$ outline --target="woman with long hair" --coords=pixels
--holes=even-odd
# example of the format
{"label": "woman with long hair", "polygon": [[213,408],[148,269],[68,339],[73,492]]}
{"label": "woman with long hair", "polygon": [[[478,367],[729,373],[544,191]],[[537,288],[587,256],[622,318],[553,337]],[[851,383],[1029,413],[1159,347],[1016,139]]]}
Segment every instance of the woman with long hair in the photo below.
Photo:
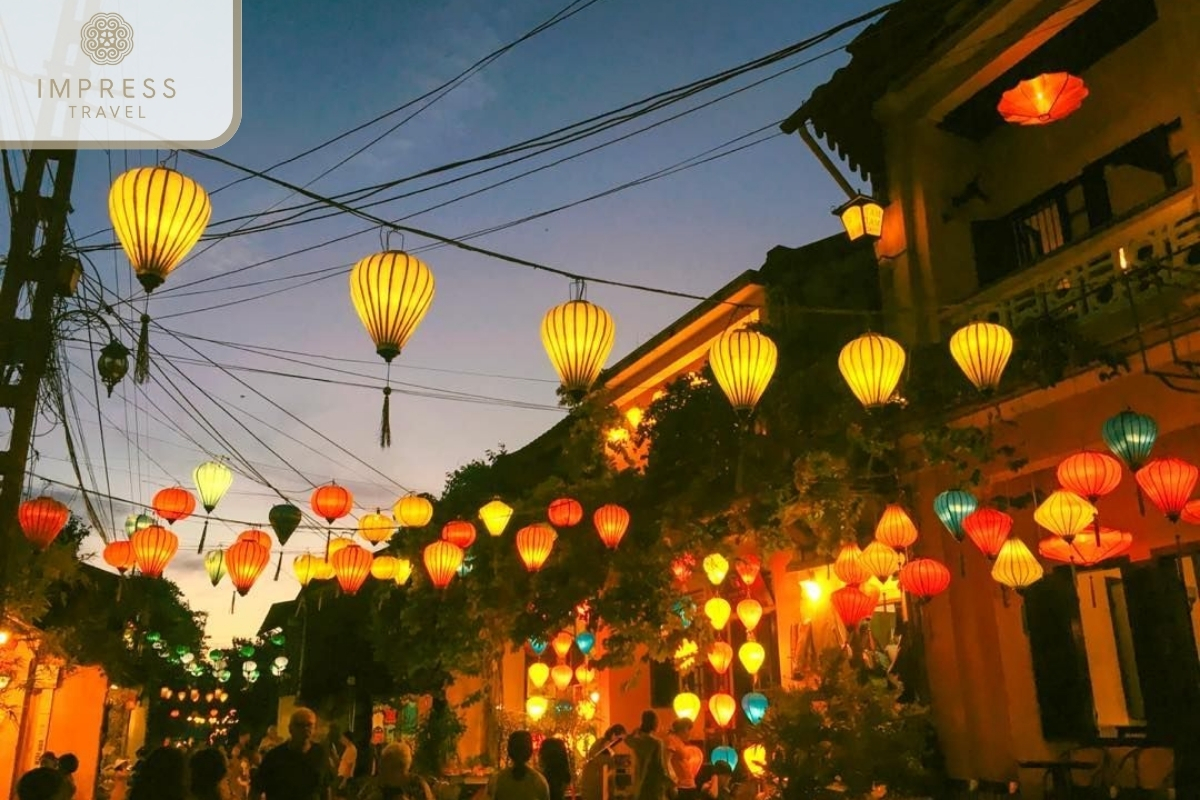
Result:
{"label": "woman with long hair", "polygon": [[550,800],[550,791],[546,779],[528,765],[534,754],[532,737],[529,731],[519,730],[510,734],[507,744],[507,750],[510,766],[496,773],[489,785],[487,795],[490,800]]}
{"label": "woman with long hair", "polygon": [[548,738],[543,741],[539,750],[539,764],[541,771],[547,782],[550,794],[550,800],[564,800],[572,781],[573,773],[569,753],[565,742],[559,738]]}
{"label": "woman with long hair", "polygon": [[186,759],[183,752],[175,748],[162,746],[150,752],[145,759],[139,762],[140,768],[130,787],[129,800],[186,800],[187,791],[186,772]]}

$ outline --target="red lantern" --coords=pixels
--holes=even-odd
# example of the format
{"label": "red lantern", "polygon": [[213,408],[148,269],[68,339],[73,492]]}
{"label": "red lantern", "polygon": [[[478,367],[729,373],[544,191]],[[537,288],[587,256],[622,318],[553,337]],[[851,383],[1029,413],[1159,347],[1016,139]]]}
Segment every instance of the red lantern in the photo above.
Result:
{"label": "red lantern", "polygon": [[898,581],[902,590],[916,597],[927,600],[941,593],[947,589],[951,579],[950,572],[946,566],[935,560],[927,558],[918,558],[903,566],[899,573]]}
{"label": "red lantern", "polygon": [[272,539],[270,535],[264,531],[256,529],[249,529],[239,534],[236,541],[250,541],[257,544],[270,551],[272,544]]}
{"label": "red lantern", "polygon": [[1166,457],[1152,460],[1135,473],[1136,480],[1145,494],[1171,522],[1177,522],[1190,498],[1200,473],[1196,466],[1175,457]]}
{"label": "red lantern", "polygon": [[26,538],[39,550],[45,550],[64,528],[69,518],[70,513],[68,507],[53,498],[44,496],[23,502],[19,505],[18,516],[19,524]]}
{"label": "red lantern", "polygon": [[847,628],[853,628],[872,615],[875,605],[875,599],[865,593],[855,586],[845,586],[833,592],[829,598],[839,617]]}
{"label": "red lantern", "polygon": [[1049,73],[1022,81],[1002,95],[997,109],[1006,122],[1022,125],[1044,125],[1063,119],[1078,110],[1088,95],[1088,90],[1082,78],[1065,73]]}
{"label": "red lantern", "polygon": [[877,525],[875,532],[875,539],[881,543],[898,551],[903,550],[914,544],[918,537],[918,531],[911,518],[902,506],[894,503],[886,507]]}
{"label": "red lantern", "polygon": [[607,548],[616,549],[626,532],[630,522],[629,512],[619,505],[609,504],[598,508],[593,516],[593,521],[601,539]]}
{"label": "red lantern", "polygon": [[157,492],[152,499],[152,507],[156,514],[172,524],[191,515],[196,508],[196,500],[190,491],[178,486],[163,489]]}
{"label": "red lantern", "polygon": [[747,587],[752,586],[757,579],[761,568],[761,561],[756,555],[748,554],[736,558],[734,562],[734,568],[742,582]]}
{"label": "red lantern", "polygon": [[332,482],[315,489],[310,500],[312,509],[320,518],[324,519],[331,525],[337,520],[349,514],[353,506],[353,494],[347,489]]}
{"label": "red lantern", "polygon": [[464,558],[463,550],[450,542],[441,540],[428,545],[423,552],[423,560],[431,581],[436,588],[442,589],[447,587],[461,565]]}
{"label": "red lantern", "polygon": [[1013,518],[1007,514],[992,508],[982,507],[973,512],[964,519],[962,525],[965,532],[989,560],[994,560],[1011,532],[1013,525]]}
{"label": "red lantern", "polygon": [[695,563],[695,558],[690,554],[686,553],[674,559],[671,563],[671,571],[677,581],[682,584],[686,584],[690,578],[694,569]]}
{"label": "red lantern", "polygon": [[1049,536],[1039,542],[1038,551],[1041,556],[1048,559],[1078,566],[1090,567],[1122,555],[1131,548],[1133,541],[1132,534],[1108,528],[1101,528],[1098,534],[1082,533],[1070,542],[1058,536]]}
{"label": "red lantern", "polygon": [[519,555],[529,572],[537,572],[544,565],[550,554],[557,538],[556,530],[547,524],[536,523],[520,530],[516,537],[516,544]]}
{"label": "red lantern", "polygon": [[1060,484],[1066,489],[1094,503],[1100,498],[1109,494],[1117,488],[1122,474],[1121,462],[1111,455],[1091,450],[1085,450],[1070,456],[1062,461],[1057,468],[1057,477]]}
{"label": "red lantern", "polygon": [[554,527],[572,527],[580,522],[583,516],[583,507],[579,502],[571,498],[560,498],[553,501],[548,507],[548,519]]}
{"label": "red lantern", "polygon": [[331,557],[331,565],[343,593],[347,595],[355,595],[370,574],[373,560],[372,554],[364,548],[356,544],[351,544],[342,548]]}
{"label": "red lantern", "polygon": [[137,531],[129,538],[134,553],[136,566],[145,577],[159,578],[177,551],[179,541],[176,535],[166,528],[157,525],[153,525]]}
{"label": "red lantern", "polygon": [[231,582],[240,596],[245,596],[266,567],[270,559],[270,550],[252,538],[238,540],[225,551],[224,562],[226,570]]}
{"label": "red lantern", "polygon": [[1185,506],[1181,514],[1181,519],[1186,523],[1194,525],[1200,525],[1200,499],[1195,500],[1190,500]]}
{"label": "red lantern", "polygon": [[136,564],[134,553],[131,543],[126,540],[115,540],[106,545],[103,552],[103,557],[106,563],[118,571],[122,575]]}
{"label": "red lantern", "polygon": [[464,550],[470,547],[476,539],[476,529],[472,523],[461,520],[455,520],[444,524],[441,534],[441,538]]}

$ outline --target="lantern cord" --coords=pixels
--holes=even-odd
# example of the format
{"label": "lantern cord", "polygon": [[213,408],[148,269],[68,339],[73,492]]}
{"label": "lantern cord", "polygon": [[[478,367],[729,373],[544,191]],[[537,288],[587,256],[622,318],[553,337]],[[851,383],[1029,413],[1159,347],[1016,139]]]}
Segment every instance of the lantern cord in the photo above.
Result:
{"label": "lantern cord", "polygon": [[387,382],[383,390],[383,402],[380,435],[380,444],[381,448],[387,448],[391,446],[390,405],[390,398],[392,391],[390,384],[390,360],[387,367]]}
{"label": "lantern cord", "polygon": [[137,384],[144,384],[148,381],[150,374],[149,334],[150,316],[144,311],[140,318],[141,324],[136,353],[134,379]]}
{"label": "lantern cord", "polygon": [[202,529],[202,533],[197,550],[197,554],[202,553],[206,538],[208,524],[209,520],[207,515]]}

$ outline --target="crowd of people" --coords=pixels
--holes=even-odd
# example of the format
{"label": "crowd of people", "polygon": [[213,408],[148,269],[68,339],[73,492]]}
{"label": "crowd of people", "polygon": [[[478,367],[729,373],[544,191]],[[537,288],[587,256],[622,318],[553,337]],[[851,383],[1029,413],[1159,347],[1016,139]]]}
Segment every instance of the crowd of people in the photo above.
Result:
{"label": "crowd of people", "polygon": [[[118,782],[109,800],[436,800],[429,783],[412,771],[413,753],[407,744],[395,741],[378,751],[369,746],[363,747],[368,763],[360,763],[360,749],[351,732],[332,727],[325,743],[316,741],[317,717],[310,709],[298,707],[289,718],[287,740],[279,737],[273,725],[255,747],[249,733],[240,733],[226,749],[208,745],[191,751],[169,745],[140,753],[127,781]],[[689,762],[686,736],[692,724],[686,720],[677,721],[665,739],[658,737],[658,716],[646,710],[638,728],[630,735],[623,725],[612,725],[587,753],[577,775],[566,740],[554,737],[543,739],[535,752],[533,734],[523,729],[510,734],[507,744],[508,766],[494,774],[486,789],[487,800],[736,800],[728,764],[702,765]],[[74,774],[80,765],[75,755],[46,753],[38,766],[17,781],[17,800],[71,800],[75,795]],[[618,746],[628,747],[630,769],[618,769]]]}

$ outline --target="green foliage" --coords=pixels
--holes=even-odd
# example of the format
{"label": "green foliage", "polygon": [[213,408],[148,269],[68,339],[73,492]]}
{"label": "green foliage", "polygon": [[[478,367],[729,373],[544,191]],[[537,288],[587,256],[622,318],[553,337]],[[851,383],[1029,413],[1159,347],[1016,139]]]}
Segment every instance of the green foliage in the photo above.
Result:
{"label": "green foliage", "polygon": [[820,670],[802,688],[769,692],[771,707],[759,728],[768,753],[768,776],[784,800],[807,800],[811,798],[866,797],[875,784],[886,784],[889,796],[925,796],[937,784],[938,770],[934,731],[926,709],[897,703],[899,691],[880,678],[870,677],[856,669],[842,651],[827,653]]}

